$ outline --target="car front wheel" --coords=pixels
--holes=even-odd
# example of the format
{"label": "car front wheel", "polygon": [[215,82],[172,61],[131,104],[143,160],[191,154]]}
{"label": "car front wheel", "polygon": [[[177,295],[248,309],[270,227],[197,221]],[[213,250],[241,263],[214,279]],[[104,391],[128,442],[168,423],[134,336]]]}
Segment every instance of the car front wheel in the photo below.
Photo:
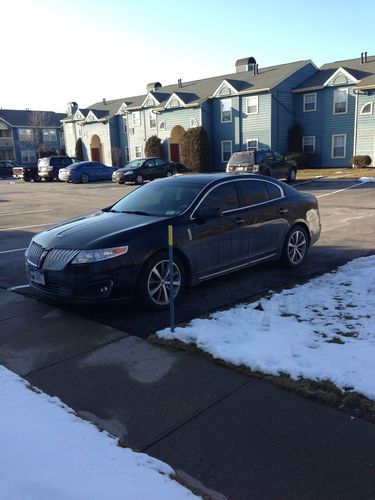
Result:
{"label": "car front wheel", "polygon": [[287,178],[287,183],[291,184],[295,182],[296,178],[296,173],[297,173],[295,168],[291,168],[291,169]]}
{"label": "car front wheel", "polygon": [[[162,252],[151,257],[142,270],[139,277],[136,292],[136,297],[141,306],[148,310],[156,311],[166,309],[169,305],[169,299],[171,283],[169,268],[169,262],[167,253]],[[173,265],[173,278],[174,296],[176,300],[180,297],[185,285],[185,270],[180,260],[175,255]]]}
{"label": "car front wheel", "polygon": [[136,181],[135,179],[136,184],[140,185],[143,184],[144,180],[143,176],[140,174],[139,173],[136,177]]}
{"label": "car front wheel", "polygon": [[291,268],[295,268],[301,265],[306,256],[308,247],[308,238],[306,230],[301,226],[296,226],[289,232],[285,240],[281,257],[282,263],[286,266]]}

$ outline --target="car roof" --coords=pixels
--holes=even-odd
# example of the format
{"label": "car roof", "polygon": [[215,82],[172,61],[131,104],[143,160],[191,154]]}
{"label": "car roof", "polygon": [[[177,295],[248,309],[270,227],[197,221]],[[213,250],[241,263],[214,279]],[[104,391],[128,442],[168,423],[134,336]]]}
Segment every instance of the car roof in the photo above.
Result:
{"label": "car roof", "polygon": [[273,182],[280,184],[280,181],[272,177],[260,175],[261,174],[241,173],[235,173],[217,172],[215,173],[192,173],[165,178],[156,180],[159,182],[174,182],[190,183],[192,182],[203,185],[208,185],[212,183],[221,181],[226,180],[249,179],[258,179]]}

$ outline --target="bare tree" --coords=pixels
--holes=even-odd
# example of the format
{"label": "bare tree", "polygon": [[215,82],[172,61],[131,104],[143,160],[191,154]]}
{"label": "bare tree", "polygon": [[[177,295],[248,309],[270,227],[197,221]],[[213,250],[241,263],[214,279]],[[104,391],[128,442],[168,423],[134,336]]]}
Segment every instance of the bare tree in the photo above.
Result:
{"label": "bare tree", "polygon": [[112,147],[111,151],[112,155],[112,162],[114,166],[119,167],[121,166],[121,149],[117,147]]}
{"label": "bare tree", "polygon": [[43,111],[30,111],[29,122],[33,130],[33,138],[34,146],[37,157],[40,157],[46,150],[43,143],[43,127],[49,125],[51,118],[50,113]]}

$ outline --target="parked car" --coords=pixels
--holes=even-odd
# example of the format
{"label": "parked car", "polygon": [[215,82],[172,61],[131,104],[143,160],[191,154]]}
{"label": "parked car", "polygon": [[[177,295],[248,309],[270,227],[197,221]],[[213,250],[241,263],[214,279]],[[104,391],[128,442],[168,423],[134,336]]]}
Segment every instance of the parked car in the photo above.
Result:
{"label": "parked car", "polygon": [[177,170],[173,164],[157,157],[150,157],[146,158],[141,158],[130,161],[125,167],[119,169],[113,174],[112,179],[115,182],[122,184],[126,182],[132,182],[140,185],[146,180],[152,180],[158,178],[167,177],[175,174]]}
{"label": "parked car", "polygon": [[297,165],[295,161],[286,158],[278,152],[270,150],[260,150],[256,151],[248,151],[236,152],[232,154],[227,164],[226,170],[228,173],[235,172],[258,173],[280,179],[285,179],[288,183],[292,183],[296,180],[297,170]]}
{"label": "parked car", "polygon": [[40,158],[37,163],[38,169],[38,174],[41,179],[45,179],[47,181],[58,180],[58,174],[60,169],[68,166],[74,163],[78,162],[78,159],[66,156],[49,156],[51,157]]}
{"label": "parked car", "polygon": [[66,167],[59,170],[58,176],[61,181],[87,183],[91,181],[104,180],[110,180],[112,177],[112,175],[116,169],[115,167],[107,166],[101,163],[93,161],[84,161],[82,162],[78,162]]}
{"label": "parked car", "polygon": [[36,164],[35,165],[25,166],[17,166],[13,168],[13,177],[18,179],[22,179],[26,182],[35,181],[40,181],[40,178],[38,174],[38,168]]}
{"label": "parked car", "polygon": [[320,220],[317,201],[314,196],[302,193],[279,181],[264,176],[247,174],[229,175],[221,173],[179,176],[155,181],[132,191],[113,205],[97,212],[64,222],[34,236],[26,253],[26,272],[30,285],[43,297],[53,297],[75,302],[91,302],[122,298],[135,295],[138,304],[147,309],[158,310],[168,306],[170,283],[168,267],[167,233],[169,224],[174,227],[174,263],[173,280],[175,297],[179,298],[185,286],[194,285],[206,280],[265,261],[279,259],[287,266],[295,268],[303,263],[309,247],[318,240],[320,233]]}
{"label": "parked car", "polygon": [[16,165],[13,161],[9,160],[1,160],[0,163],[0,178],[5,178],[12,177],[13,175],[13,169]]}

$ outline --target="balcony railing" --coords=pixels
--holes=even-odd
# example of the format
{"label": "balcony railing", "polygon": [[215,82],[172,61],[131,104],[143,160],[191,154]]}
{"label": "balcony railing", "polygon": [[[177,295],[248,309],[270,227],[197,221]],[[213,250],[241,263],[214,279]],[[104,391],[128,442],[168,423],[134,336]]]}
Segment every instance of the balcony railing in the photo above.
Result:
{"label": "balcony railing", "polygon": [[0,137],[0,147],[6,147],[8,146],[13,148],[14,144],[13,142],[13,138],[11,137]]}

